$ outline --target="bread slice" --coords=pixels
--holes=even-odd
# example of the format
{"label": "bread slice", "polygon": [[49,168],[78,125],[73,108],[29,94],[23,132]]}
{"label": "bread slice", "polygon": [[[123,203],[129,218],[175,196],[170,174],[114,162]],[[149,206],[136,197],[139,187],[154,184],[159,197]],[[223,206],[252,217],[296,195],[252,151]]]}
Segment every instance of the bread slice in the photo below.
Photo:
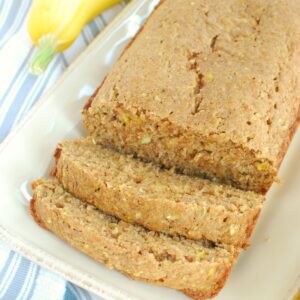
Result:
{"label": "bread slice", "polygon": [[96,93],[88,102],[83,112],[84,122],[89,134],[93,136],[96,142],[114,147],[128,154],[135,154],[146,160],[150,160],[168,167],[175,167],[188,174],[204,174],[210,178],[215,178],[243,189],[264,193],[268,190],[277,175],[277,171],[286,152],[291,139],[299,123],[300,111],[300,0],[275,1],[271,0],[214,0],[208,1],[164,0],[150,17],[143,28],[123,54],[112,69]]}
{"label": "bread slice", "polygon": [[30,206],[32,215],[37,223],[56,234],[73,246],[96,260],[133,278],[161,285],[179,290],[196,299],[205,299],[216,295],[223,286],[234,263],[238,253],[234,247],[223,248],[207,241],[192,241],[178,236],[174,238],[164,234],[146,230],[142,227],[124,222],[101,212],[94,207],[79,200],[66,192],[57,180],[39,180],[34,185],[34,194]]}
{"label": "bread slice", "polygon": [[246,246],[262,206],[264,197],[251,192],[246,192],[227,186],[212,183],[208,180],[176,174],[173,170],[164,170],[150,163],[145,163],[130,157],[91,143],[87,140],[65,142],[60,144],[56,151],[56,165],[53,172],[67,191],[79,198],[95,206],[106,213],[113,215],[125,221],[140,224],[150,229],[171,234],[179,234],[196,240],[205,238],[214,242],[230,244],[241,247]]}

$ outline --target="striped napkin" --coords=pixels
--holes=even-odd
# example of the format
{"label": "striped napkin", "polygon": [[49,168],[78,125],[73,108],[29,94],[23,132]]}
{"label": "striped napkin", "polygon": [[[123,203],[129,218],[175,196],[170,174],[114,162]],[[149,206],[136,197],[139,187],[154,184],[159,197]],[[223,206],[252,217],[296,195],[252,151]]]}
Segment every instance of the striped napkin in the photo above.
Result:
{"label": "striped napkin", "polygon": [[[56,57],[42,76],[36,77],[28,73],[28,65],[36,51],[32,45],[27,33],[27,15],[31,4],[31,0],[0,0],[0,119],[0,144],[11,130],[21,121],[31,108],[57,79],[65,69],[119,11],[124,7],[124,3],[117,6],[99,16],[85,27],[82,33],[70,48]],[[44,300],[100,299],[100,298],[68,282],[58,275],[54,274],[22,257],[0,241],[0,299],[7,300],[21,300],[25,299]]]}

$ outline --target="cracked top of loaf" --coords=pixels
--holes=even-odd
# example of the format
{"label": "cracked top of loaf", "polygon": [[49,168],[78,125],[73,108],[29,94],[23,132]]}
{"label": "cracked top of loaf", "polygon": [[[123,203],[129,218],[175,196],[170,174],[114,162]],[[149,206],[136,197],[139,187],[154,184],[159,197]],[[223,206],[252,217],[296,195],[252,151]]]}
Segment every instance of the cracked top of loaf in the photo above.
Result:
{"label": "cracked top of loaf", "polygon": [[92,108],[106,101],[123,104],[127,108],[139,108],[162,118],[166,118],[184,128],[190,128],[204,135],[215,137],[219,140],[229,141],[251,150],[277,163],[281,158],[284,145],[296,122],[300,103],[300,0],[202,0],[163,0],[158,10],[150,17],[138,38],[128,47],[109,74],[92,103]]}

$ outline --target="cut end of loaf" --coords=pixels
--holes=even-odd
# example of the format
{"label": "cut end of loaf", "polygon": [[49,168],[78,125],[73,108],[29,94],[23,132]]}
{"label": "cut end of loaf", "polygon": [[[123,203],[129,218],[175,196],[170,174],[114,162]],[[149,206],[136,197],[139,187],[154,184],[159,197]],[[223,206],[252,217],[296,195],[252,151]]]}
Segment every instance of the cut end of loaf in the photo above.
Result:
{"label": "cut end of loaf", "polygon": [[251,190],[263,194],[267,192],[277,175],[276,169],[268,159],[260,158],[258,154],[241,146],[237,145],[230,141],[223,140],[218,136],[203,136],[191,128],[185,129],[168,119],[163,120],[151,113],[135,108],[125,108],[123,105],[98,101],[97,107],[91,106],[84,114],[84,124],[96,143],[112,147],[129,154],[134,154],[147,161],[153,161],[168,168],[176,167],[178,171],[191,175],[199,175],[246,190]]}

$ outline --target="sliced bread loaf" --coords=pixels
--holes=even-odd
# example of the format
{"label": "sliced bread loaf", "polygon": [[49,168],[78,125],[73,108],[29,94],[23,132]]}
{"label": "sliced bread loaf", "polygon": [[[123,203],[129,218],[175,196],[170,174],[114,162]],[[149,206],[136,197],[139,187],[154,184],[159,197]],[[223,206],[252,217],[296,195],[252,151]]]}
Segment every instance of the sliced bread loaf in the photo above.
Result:
{"label": "sliced bread loaf", "polygon": [[115,216],[125,221],[140,224],[150,229],[172,234],[179,234],[195,240],[204,238],[217,243],[224,243],[244,247],[247,243],[261,209],[264,198],[252,192],[246,192],[227,186],[212,183],[207,180],[177,174],[171,170],[164,170],[150,163],[143,162],[84,140],[67,142],[60,144],[56,152],[56,165],[53,172],[67,191],[105,212]]}
{"label": "sliced bread loaf", "polygon": [[180,237],[173,238],[167,235],[147,230],[140,226],[127,223],[105,214],[101,212],[94,207],[79,200],[66,192],[57,180],[39,180],[34,185],[35,190],[31,204],[31,212],[36,222],[65,240],[73,246],[96,260],[105,264],[109,267],[116,269],[135,279],[143,280],[179,290],[196,299],[204,299],[216,295],[223,286],[237,255],[237,250],[233,247],[223,248],[206,241],[193,241]]}
{"label": "sliced bread loaf", "polygon": [[243,189],[265,193],[276,177],[277,171],[299,122],[300,112],[300,22],[300,0],[226,0],[197,1],[183,0],[164,0],[150,17],[143,28],[114,66],[95,95],[90,99],[83,112],[85,125],[89,133],[99,143],[112,146],[127,153],[136,154],[142,158],[171,167],[175,166],[187,174],[204,174],[211,178],[217,178]]}

